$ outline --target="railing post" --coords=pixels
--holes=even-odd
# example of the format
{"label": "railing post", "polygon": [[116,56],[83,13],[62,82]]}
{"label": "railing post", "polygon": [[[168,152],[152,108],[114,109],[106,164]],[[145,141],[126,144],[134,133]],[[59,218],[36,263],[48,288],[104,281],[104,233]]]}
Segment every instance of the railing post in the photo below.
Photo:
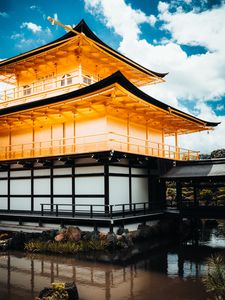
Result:
{"label": "railing post", "polygon": [[112,220],[113,212],[113,205],[110,205],[110,217]]}
{"label": "railing post", "polygon": [[122,216],[124,219],[125,215],[125,204],[122,204]]}
{"label": "railing post", "polygon": [[72,217],[75,217],[75,204],[73,204],[72,207]]}
{"label": "railing post", "polygon": [[58,216],[58,204],[56,204],[56,216]]}
{"label": "railing post", "polygon": [[93,205],[90,205],[90,218],[93,218]]}
{"label": "railing post", "polygon": [[146,213],[146,203],[144,201],[144,216]]}
{"label": "railing post", "polygon": [[44,214],[44,204],[41,204],[41,216],[45,215]]}
{"label": "railing post", "polygon": [[134,215],[136,215],[136,203],[133,204]]}

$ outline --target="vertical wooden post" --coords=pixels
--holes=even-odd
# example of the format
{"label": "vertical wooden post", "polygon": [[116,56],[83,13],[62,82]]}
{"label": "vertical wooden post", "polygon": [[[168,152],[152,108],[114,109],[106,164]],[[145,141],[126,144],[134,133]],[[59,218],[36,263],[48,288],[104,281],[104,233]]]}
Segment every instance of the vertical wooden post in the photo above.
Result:
{"label": "vertical wooden post", "polygon": [[63,124],[63,154],[65,154],[66,150],[66,135],[65,122],[63,122],[62,126]]}
{"label": "vertical wooden post", "polygon": [[146,131],[145,146],[145,154],[148,155],[149,153],[148,149],[149,141],[149,131],[148,124],[146,121]]}
{"label": "vertical wooden post", "polygon": [[130,149],[130,120],[129,115],[128,113],[127,120],[127,150],[129,153]]}
{"label": "vertical wooden post", "polygon": [[53,144],[53,127],[51,124],[50,129],[50,134],[51,144],[51,148],[50,153],[53,154],[54,153]]}
{"label": "vertical wooden post", "polygon": [[9,156],[8,154],[9,158],[12,158],[12,152],[11,154],[12,148],[12,128],[10,124],[9,131]]}
{"label": "vertical wooden post", "polygon": [[162,129],[162,156],[164,159],[165,155],[165,145],[164,147],[165,142],[165,138],[164,129]]}
{"label": "vertical wooden post", "polygon": [[34,171],[32,166],[31,173],[31,211],[33,214],[34,208]]}
{"label": "vertical wooden post", "polygon": [[7,201],[8,201],[7,205],[8,203],[7,207],[8,205],[8,210],[9,212],[11,207],[10,202],[10,170],[8,170],[7,175],[8,187],[7,191],[8,197]]}
{"label": "vertical wooden post", "polygon": [[74,132],[73,133],[73,141],[74,147],[73,148],[73,152],[76,153],[76,115],[74,111],[73,114],[73,118],[74,122],[73,127]]}
{"label": "vertical wooden post", "polygon": [[129,167],[129,205],[130,203],[129,208],[131,212],[132,209],[132,170],[130,165]]}
{"label": "vertical wooden post", "polygon": [[76,167],[72,166],[72,217],[76,216],[75,215],[75,168]]}
{"label": "vertical wooden post", "polygon": [[36,156],[35,155],[35,122],[33,118],[32,123],[32,157]]}
{"label": "vertical wooden post", "polygon": [[83,83],[82,76],[82,68],[81,64],[79,64],[78,69],[78,80],[79,84],[82,84]]}
{"label": "vertical wooden post", "polygon": [[53,182],[54,184],[53,179],[53,168],[51,165],[50,170],[50,203],[51,211],[53,211],[54,197],[54,191]]}
{"label": "vertical wooden post", "polygon": [[176,130],[175,135],[175,159],[179,159],[178,146],[178,134]]}
{"label": "vertical wooden post", "polygon": [[106,162],[104,165],[104,188],[105,204],[105,213],[108,213],[109,211],[109,166]]}

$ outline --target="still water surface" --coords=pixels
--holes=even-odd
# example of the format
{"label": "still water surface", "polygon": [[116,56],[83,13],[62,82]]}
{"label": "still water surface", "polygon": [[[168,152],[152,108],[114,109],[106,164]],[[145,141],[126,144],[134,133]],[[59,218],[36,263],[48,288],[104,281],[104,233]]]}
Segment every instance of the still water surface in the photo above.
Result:
{"label": "still water surface", "polygon": [[105,264],[97,262],[84,261],[69,257],[62,256],[34,255],[29,255],[19,252],[0,253],[0,300],[32,300],[44,286],[49,286],[51,282],[58,281],[75,281],[79,294],[81,300],[152,300],[207,299],[207,295],[201,281],[202,276],[207,272],[206,259],[215,253],[219,253],[225,256],[225,226],[221,223],[217,229],[203,230],[200,236],[200,240],[190,241],[184,245],[176,246],[151,252],[147,252],[127,265],[122,265]]}

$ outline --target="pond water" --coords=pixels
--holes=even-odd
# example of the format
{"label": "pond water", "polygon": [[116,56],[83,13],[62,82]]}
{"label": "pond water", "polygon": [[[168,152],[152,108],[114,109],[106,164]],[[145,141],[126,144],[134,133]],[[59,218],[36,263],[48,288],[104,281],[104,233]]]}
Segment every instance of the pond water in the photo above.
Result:
{"label": "pond water", "polygon": [[0,299],[9,300],[30,300],[35,298],[43,287],[48,286],[53,282],[60,281],[68,282],[75,281],[79,294],[81,300],[143,300],[152,299],[156,300],[199,299],[207,299],[207,295],[204,287],[201,281],[202,276],[207,273],[207,258],[214,254],[219,253],[225,256],[225,224],[221,222],[217,228],[209,229],[203,228],[199,238],[181,245],[165,248],[155,251],[147,251],[140,257],[134,259],[131,263],[124,265],[106,264],[97,262],[80,260],[71,257],[34,254],[26,254],[14,251],[0,254]]}

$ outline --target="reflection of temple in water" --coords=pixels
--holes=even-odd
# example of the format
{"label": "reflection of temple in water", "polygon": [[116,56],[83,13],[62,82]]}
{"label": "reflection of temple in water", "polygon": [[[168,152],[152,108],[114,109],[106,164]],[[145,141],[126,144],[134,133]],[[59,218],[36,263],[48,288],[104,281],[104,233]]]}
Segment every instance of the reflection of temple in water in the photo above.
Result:
{"label": "reflection of temple in water", "polygon": [[[66,258],[58,256],[33,255],[25,256],[18,254],[13,255],[7,254],[0,257],[0,267],[1,271],[0,284],[0,294],[9,300],[14,299],[33,299],[43,287],[50,286],[51,282],[55,282],[59,281],[68,282],[74,281],[76,283],[80,297],[80,299],[102,299],[106,300],[115,299],[136,299],[137,296],[143,295],[143,291],[149,290],[154,300],[154,293],[160,295],[169,289],[168,293],[171,293],[170,289],[173,289],[172,293],[179,293],[180,278],[186,277],[185,283],[190,278],[197,277],[201,267],[201,263],[194,263],[185,256],[164,252],[159,255],[153,255],[149,258],[137,262],[127,266],[117,266],[109,264],[103,264],[92,262],[88,262],[77,260],[73,258]],[[166,274],[171,278],[162,277],[161,273]],[[164,284],[164,289],[160,289],[160,284]],[[141,297],[137,299],[145,299]],[[194,291],[189,292],[194,293]]]}

